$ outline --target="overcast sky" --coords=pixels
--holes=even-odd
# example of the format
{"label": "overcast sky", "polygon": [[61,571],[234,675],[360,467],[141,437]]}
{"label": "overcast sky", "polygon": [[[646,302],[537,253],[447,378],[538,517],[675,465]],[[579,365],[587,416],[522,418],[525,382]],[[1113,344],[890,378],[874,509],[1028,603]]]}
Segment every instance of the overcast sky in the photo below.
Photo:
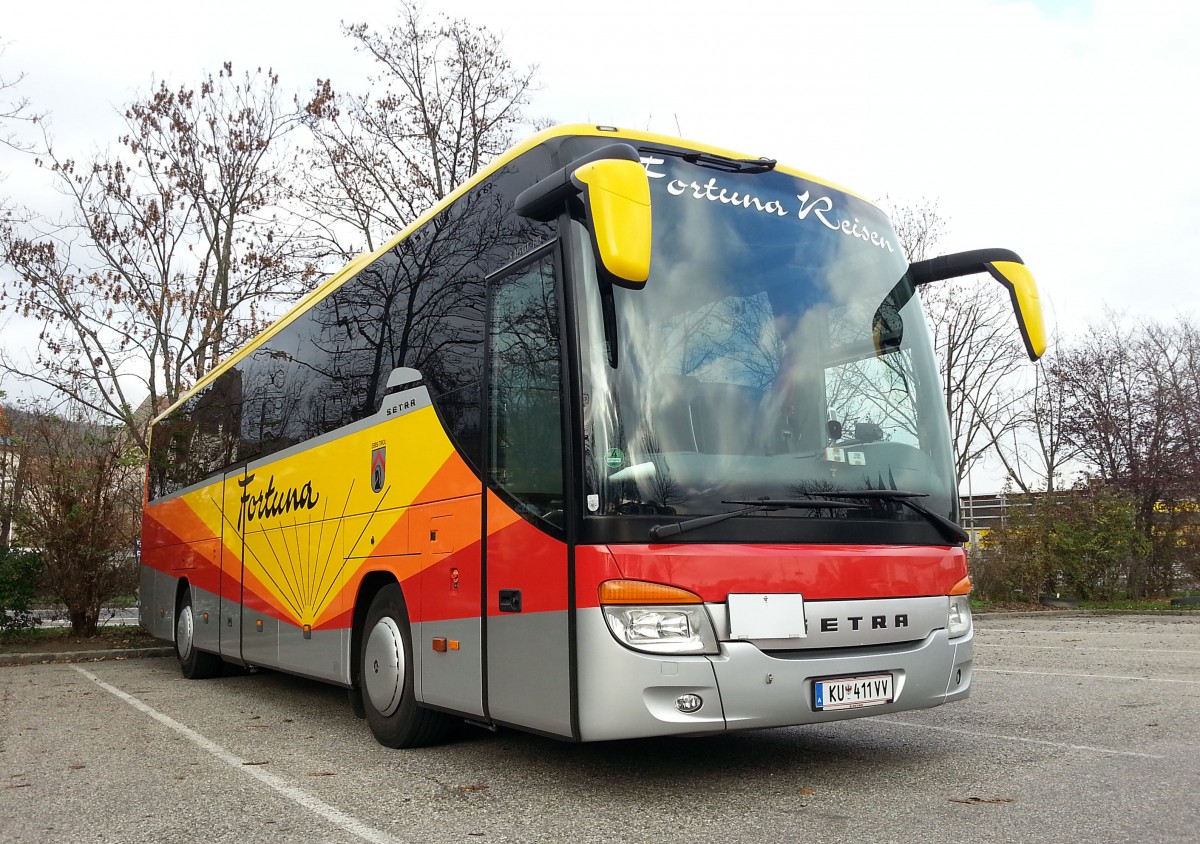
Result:
{"label": "overcast sky", "polygon": [[[1200,69],[1200,3],[1067,0],[931,0],[831,2],[677,3],[426,0],[426,12],[443,10],[499,32],[514,64],[538,64],[540,87],[529,113],[558,122],[598,122],[675,134],[778,159],[878,200],[935,201],[950,225],[945,250],[1001,245],[1021,253],[1041,283],[1052,326],[1071,336],[1108,308],[1125,315],[1171,319],[1177,312],[1200,317],[1200,291],[1193,253],[1200,222],[1200,135],[1195,128]],[[118,109],[157,79],[190,84],[228,60],[239,66],[272,66],[287,89],[307,90],[319,76],[346,90],[363,90],[370,67],[340,31],[341,20],[384,26],[396,18],[396,4],[375,0],[339,4],[306,0],[208,0],[199,4],[153,0],[49,0],[41,4],[9,3],[0,19],[0,77],[26,73],[21,92],[51,116],[60,155],[109,145],[120,129]],[[19,194],[44,188],[42,174],[10,167],[4,191]]]}
{"label": "overcast sky", "polygon": [[[1200,3],[1153,0],[899,0],[636,3],[629,0],[425,0],[427,16],[442,10],[500,33],[514,65],[538,64],[540,86],[528,114],[558,122],[594,122],[674,134],[780,160],[877,200],[935,202],[950,226],[941,251],[1001,246],[1020,253],[1039,279],[1050,328],[1070,339],[1110,310],[1122,319],[1200,317],[1200,279],[1194,256],[1200,228],[1200,132],[1196,131],[1200,62]],[[190,85],[228,60],[240,68],[271,66],[289,91],[308,91],[317,78],[330,78],[342,91],[365,91],[370,64],[341,32],[342,20],[382,28],[396,19],[396,3],[377,0],[337,3],[302,0],[108,0],[47,0],[41,3],[7,2],[0,18],[0,78],[26,73],[20,91],[50,116],[59,154],[80,156],[111,144],[120,131],[119,108],[158,79]],[[48,187],[43,175],[0,156],[0,172],[10,171],[0,191],[34,199]]]}

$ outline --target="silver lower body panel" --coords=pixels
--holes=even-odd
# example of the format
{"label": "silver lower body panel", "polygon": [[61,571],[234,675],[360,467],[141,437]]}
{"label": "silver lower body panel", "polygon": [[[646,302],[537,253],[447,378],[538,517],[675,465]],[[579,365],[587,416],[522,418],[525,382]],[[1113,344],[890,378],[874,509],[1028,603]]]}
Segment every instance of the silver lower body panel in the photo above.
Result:
{"label": "silver lower body panel", "polygon": [[[917,642],[848,649],[767,653],[748,642],[722,642],[718,656],[661,656],[632,651],[615,641],[599,609],[581,610],[578,617],[580,739],[590,741],[668,735],[707,734],[726,731],[820,723],[932,707],[968,697],[972,676],[973,631],[952,641],[943,629],[935,630]],[[824,678],[881,674],[893,674],[893,701],[855,709],[821,711],[814,709],[813,681]],[[699,695],[704,704],[692,714],[681,713],[675,702],[683,694]]]}
{"label": "silver lower body panel", "polygon": [[[246,613],[235,603],[221,600],[215,593],[192,586],[193,644],[198,649],[222,656],[228,660],[278,669],[342,685],[349,685],[349,630],[341,629],[311,631],[307,637],[301,628],[266,615]],[[140,574],[139,601],[139,622],[152,636],[171,642],[175,640],[174,615],[180,577],[143,567]]]}

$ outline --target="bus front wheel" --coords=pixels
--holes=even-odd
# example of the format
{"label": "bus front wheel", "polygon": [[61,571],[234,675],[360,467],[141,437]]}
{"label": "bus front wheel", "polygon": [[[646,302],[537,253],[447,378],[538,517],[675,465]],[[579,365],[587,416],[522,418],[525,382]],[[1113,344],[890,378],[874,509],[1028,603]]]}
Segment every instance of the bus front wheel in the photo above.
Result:
{"label": "bus front wheel", "polygon": [[443,737],[449,722],[446,715],[421,707],[415,700],[412,671],[413,657],[411,630],[402,591],[398,584],[392,583],[380,590],[372,600],[361,635],[359,675],[366,718],[374,736],[383,745],[395,748],[419,747],[434,743]]}
{"label": "bus front wheel", "polygon": [[183,676],[188,679],[206,679],[218,676],[223,672],[223,660],[217,655],[200,650],[194,646],[194,636],[195,622],[189,587],[182,594],[176,616],[174,644],[176,654],[180,664]]}

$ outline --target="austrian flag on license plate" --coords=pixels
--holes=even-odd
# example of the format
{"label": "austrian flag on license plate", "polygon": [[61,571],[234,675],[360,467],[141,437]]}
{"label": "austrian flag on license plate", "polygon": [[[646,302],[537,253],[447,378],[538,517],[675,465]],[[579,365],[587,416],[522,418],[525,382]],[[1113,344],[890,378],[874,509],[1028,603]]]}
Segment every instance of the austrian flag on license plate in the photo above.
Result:
{"label": "austrian flag on license plate", "polygon": [[820,711],[855,708],[885,704],[893,701],[893,674],[880,674],[875,675],[816,680],[813,685],[814,689],[814,709]]}

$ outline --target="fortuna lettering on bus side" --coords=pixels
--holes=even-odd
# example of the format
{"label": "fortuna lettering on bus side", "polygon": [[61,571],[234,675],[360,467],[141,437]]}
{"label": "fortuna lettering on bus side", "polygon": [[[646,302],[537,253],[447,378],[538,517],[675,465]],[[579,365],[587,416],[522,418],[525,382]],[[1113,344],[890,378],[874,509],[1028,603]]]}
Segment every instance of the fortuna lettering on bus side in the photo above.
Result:
{"label": "fortuna lettering on bus side", "polygon": [[273,474],[269,479],[266,490],[254,495],[246,490],[255,479],[255,475],[249,474],[243,479],[239,479],[238,483],[243,489],[241,496],[237,531],[242,532],[247,522],[259,519],[278,517],[288,512],[314,508],[321,496],[314,492],[311,480],[301,486],[284,491],[275,489]]}
{"label": "fortuna lettering on bus side", "polygon": [[[764,200],[752,194],[733,191],[721,186],[714,175],[705,183],[687,182],[677,179],[666,182],[666,190],[673,196],[689,195],[691,198],[728,205],[780,217],[789,216],[789,210],[778,200]],[[810,191],[795,195],[800,203],[795,216],[802,221],[811,215],[828,229],[859,239],[890,252],[896,252],[895,246],[877,231],[870,230],[857,218],[839,220],[831,219],[834,203],[830,196],[813,197]],[[667,174],[653,171],[653,166],[664,163],[662,158],[647,157],[641,159],[650,179],[663,179]]]}

